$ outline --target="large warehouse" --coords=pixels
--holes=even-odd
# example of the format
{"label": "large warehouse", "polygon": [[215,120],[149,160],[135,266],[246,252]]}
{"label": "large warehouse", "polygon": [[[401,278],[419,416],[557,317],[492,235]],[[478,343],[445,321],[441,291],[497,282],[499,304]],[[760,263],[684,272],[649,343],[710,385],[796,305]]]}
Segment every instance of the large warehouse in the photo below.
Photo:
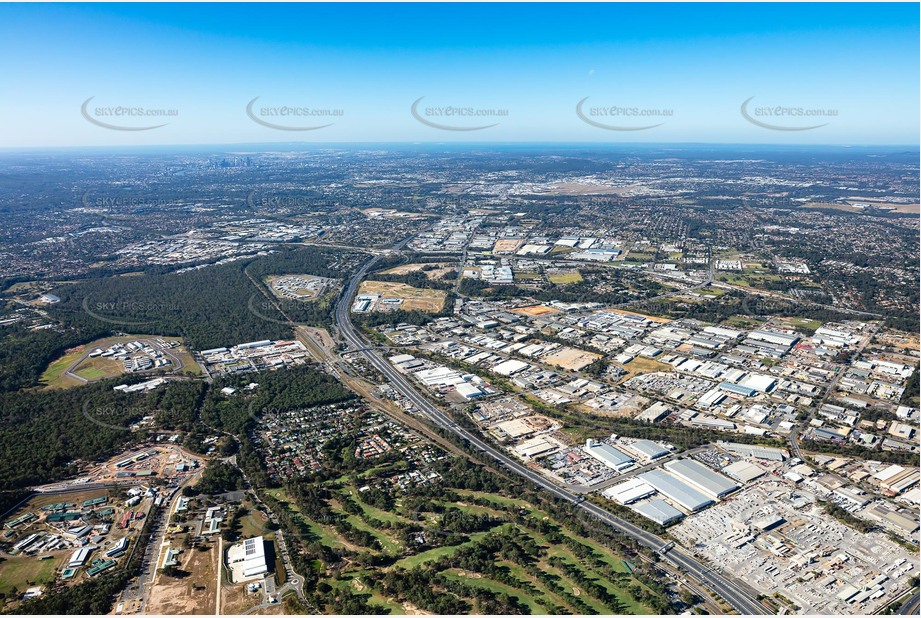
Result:
{"label": "large warehouse", "polygon": [[720,441],[717,441],[717,445],[729,452],[738,455],[769,461],[782,461],[789,455],[785,450],[776,448],[757,445],[752,445]]}
{"label": "large warehouse", "polygon": [[714,501],[696,489],[677,478],[659,469],[642,474],[638,477],[654,488],[663,495],[690,512],[696,512],[714,503]]}
{"label": "large warehouse", "polygon": [[586,443],[584,450],[589,455],[615,470],[621,470],[631,465],[634,461],[634,459],[621,451],[607,444],[598,443],[590,439]]}
{"label": "large warehouse", "polygon": [[776,384],[776,379],[770,376],[762,374],[751,374],[739,382],[739,385],[753,389],[760,392],[769,392]]}
{"label": "large warehouse", "polygon": [[732,478],[743,483],[749,482],[764,475],[766,471],[760,467],[744,460],[740,460],[722,469],[722,473],[727,475]]}
{"label": "large warehouse", "polygon": [[800,337],[795,334],[788,334],[765,330],[754,330],[747,336],[751,339],[759,341],[764,341],[778,345],[791,347],[799,341]]}
{"label": "large warehouse", "polygon": [[666,525],[671,522],[684,517],[683,513],[673,507],[663,500],[657,498],[644,503],[639,504],[633,507],[633,510],[647,518],[661,525]]}
{"label": "large warehouse", "polygon": [[739,488],[739,484],[722,475],[715,472],[701,463],[692,459],[684,459],[665,463],[664,467],[671,473],[694,487],[713,499],[721,498]]}
{"label": "large warehouse", "polygon": [[530,366],[526,363],[515,359],[511,359],[500,363],[492,367],[491,371],[496,374],[504,376],[510,376],[523,370]]}
{"label": "large warehouse", "polygon": [[639,439],[629,445],[630,448],[644,456],[648,459],[653,460],[669,454],[669,451],[651,440]]}
{"label": "large warehouse", "polygon": [[623,505],[631,504],[636,501],[654,494],[656,490],[641,480],[636,478],[632,478],[626,481],[605,489],[602,493],[606,498],[613,500]]}

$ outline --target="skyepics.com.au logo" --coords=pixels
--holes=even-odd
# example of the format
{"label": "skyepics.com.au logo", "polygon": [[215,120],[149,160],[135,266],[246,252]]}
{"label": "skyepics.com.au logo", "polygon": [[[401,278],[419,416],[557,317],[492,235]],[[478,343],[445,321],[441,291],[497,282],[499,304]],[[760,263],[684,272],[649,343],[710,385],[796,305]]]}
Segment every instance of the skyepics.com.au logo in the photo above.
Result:
{"label": "skyepics.com.au logo", "polygon": [[771,316],[778,315],[785,316],[806,314],[806,312],[827,309],[821,303],[794,299],[770,297],[762,295],[745,295],[740,304],[741,308],[744,313],[755,316]]}
{"label": "skyepics.com.au logo", "polygon": [[339,205],[337,201],[310,195],[288,194],[264,194],[255,190],[251,190],[246,197],[246,204],[249,210],[258,215],[268,217],[274,216],[280,213],[289,213],[293,211],[298,211],[302,212],[316,210],[327,210],[335,208]]}
{"label": "skyepics.com.au logo", "polygon": [[770,130],[791,132],[813,130],[826,126],[830,123],[802,125],[803,121],[810,122],[816,119],[835,118],[839,115],[838,109],[828,108],[809,108],[798,106],[777,105],[763,106],[752,106],[751,102],[756,97],[750,97],[742,103],[740,110],[741,114],[745,120],[756,126]]}
{"label": "skyepics.com.au logo", "polygon": [[585,106],[590,97],[585,97],[576,104],[576,114],[584,122],[595,127],[612,131],[639,131],[652,129],[664,125],[665,121],[652,124],[648,124],[650,119],[668,119],[674,117],[674,110],[667,108],[644,108],[633,106],[600,106]]}
{"label": "skyepics.com.au logo", "polygon": [[91,190],[86,190],[81,198],[81,202],[84,208],[102,208],[107,209],[130,208],[154,208],[167,206],[173,202],[156,197],[142,196],[107,195],[95,193]]}
{"label": "skyepics.com.au logo", "polygon": [[285,326],[292,327],[297,326],[296,322],[285,319],[285,314],[294,311],[303,311],[306,306],[305,301],[278,299],[270,300],[263,295],[258,293],[253,295],[248,299],[247,306],[247,310],[256,317],[264,321]]}
{"label": "skyepics.com.au logo", "polygon": [[314,108],[306,106],[264,106],[256,107],[256,103],[260,97],[255,97],[246,105],[246,113],[249,118],[256,123],[267,128],[283,131],[314,131],[332,126],[335,122],[327,122],[323,124],[301,124],[309,120],[314,122],[318,119],[338,119],[344,116],[344,110],[337,108]]}
{"label": "skyepics.com.au logo", "polygon": [[805,201],[798,201],[786,196],[742,196],[742,207],[755,207],[772,208],[787,209],[797,207],[802,205]]}
{"label": "skyepics.com.au logo", "polygon": [[509,110],[498,108],[479,108],[467,106],[431,106],[419,107],[425,97],[420,97],[411,105],[411,114],[416,120],[425,125],[434,128],[447,131],[477,131],[495,127],[501,123],[497,122],[489,124],[468,124],[469,121],[480,121],[485,118],[505,118],[509,116]]}
{"label": "skyepics.com.au logo", "polygon": [[90,97],[84,101],[81,107],[81,114],[88,122],[105,129],[131,132],[151,130],[167,126],[168,122],[153,125],[149,124],[151,118],[174,118],[179,116],[179,109],[149,108],[141,106],[90,106],[91,101],[96,97]]}
{"label": "skyepics.com.au logo", "polygon": [[98,404],[89,399],[82,406],[81,411],[84,417],[96,425],[109,429],[121,431],[133,431],[132,426],[144,417],[152,413],[147,408],[136,406],[124,406],[113,403],[107,404]]}
{"label": "skyepics.com.au logo", "polygon": [[138,327],[155,323],[159,317],[171,312],[179,311],[181,307],[177,305],[171,305],[167,303],[153,303],[127,300],[111,301],[94,301],[91,293],[83,298],[81,305],[84,312],[98,321],[116,325]]}

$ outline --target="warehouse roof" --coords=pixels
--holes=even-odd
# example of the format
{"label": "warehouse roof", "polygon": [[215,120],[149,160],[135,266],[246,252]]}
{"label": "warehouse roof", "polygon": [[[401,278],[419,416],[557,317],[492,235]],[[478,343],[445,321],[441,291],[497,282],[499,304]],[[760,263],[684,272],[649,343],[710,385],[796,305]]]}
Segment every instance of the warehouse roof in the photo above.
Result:
{"label": "warehouse roof", "polygon": [[632,507],[635,511],[647,518],[652,520],[661,525],[664,525],[684,516],[681,512],[670,505],[662,499],[654,499],[647,502]]}
{"label": "warehouse roof", "polygon": [[268,572],[268,566],[266,560],[265,542],[262,536],[258,536],[234,545],[228,550],[227,560],[233,574],[234,581],[239,581]]}
{"label": "warehouse roof", "polygon": [[742,385],[724,381],[719,384],[718,386],[721,390],[745,396],[753,396],[758,392],[753,388]]}
{"label": "warehouse roof", "polygon": [[652,441],[641,439],[633,442],[630,446],[638,452],[651,459],[655,459],[662,456],[667,455],[669,451]]}
{"label": "warehouse roof", "polygon": [[645,497],[647,497],[655,493],[655,489],[641,480],[636,478],[632,478],[626,481],[605,489],[602,493],[606,498],[613,500],[621,504],[629,504]]}
{"label": "warehouse roof", "polygon": [[716,472],[701,463],[692,459],[683,459],[665,463],[664,467],[673,474],[687,481],[708,495],[714,498],[719,498],[739,488],[739,484]]}
{"label": "warehouse roof", "polygon": [[507,376],[518,372],[528,367],[529,365],[522,361],[511,359],[498,364],[492,368],[492,372],[501,375]]}
{"label": "warehouse roof", "polygon": [[665,496],[691,512],[697,511],[713,503],[711,499],[698,490],[679,479],[661,470],[653,470],[638,477],[653,487]]}
{"label": "warehouse roof", "polygon": [[765,474],[765,470],[755,464],[742,460],[740,460],[722,469],[721,472],[743,483],[746,483],[759,477]]}
{"label": "warehouse roof", "polygon": [[754,389],[758,391],[765,392],[769,391],[776,383],[776,379],[771,376],[760,374],[750,374],[741,381],[740,385]]}
{"label": "warehouse roof", "polygon": [[634,461],[634,459],[621,451],[607,444],[601,443],[586,444],[585,450],[588,454],[601,461],[610,467],[618,469]]}
{"label": "warehouse roof", "polygon": [[769,461],[783,461],[787,454],[783,449],[738,443],[718,441],[718,445],[728,451],[738,455],[742,455]]}

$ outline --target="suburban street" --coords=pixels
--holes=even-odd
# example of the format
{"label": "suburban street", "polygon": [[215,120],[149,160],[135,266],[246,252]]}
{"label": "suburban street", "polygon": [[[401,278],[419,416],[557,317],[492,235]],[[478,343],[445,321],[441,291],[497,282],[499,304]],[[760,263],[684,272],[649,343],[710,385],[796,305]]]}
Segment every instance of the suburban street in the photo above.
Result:
{"label": "suburban street", "polygon": [[158,509],[150,529],[151,537],[148,542],[142,560],[141,574],[124,590],[118,602],[122,607],[121,613],[144,613],[159,565],[170,514],[173,510],[175,501],[181,494],[182,487],[198,478],[203,470],[203,468],[196,473],[185,478],[183,483],[176,487],[168,494],[164,496],[162,506]]}

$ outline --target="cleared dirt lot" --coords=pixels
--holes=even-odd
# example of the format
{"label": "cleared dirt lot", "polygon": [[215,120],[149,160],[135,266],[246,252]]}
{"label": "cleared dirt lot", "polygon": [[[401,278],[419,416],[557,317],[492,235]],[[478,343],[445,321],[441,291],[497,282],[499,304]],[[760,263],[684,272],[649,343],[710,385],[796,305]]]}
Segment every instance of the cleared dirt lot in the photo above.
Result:
{"label": "cleared dirt lot", "polygon": [[205,552],[195,548],[185,548],[180,557],[179,569],[189,574],[178,579],[158,574],[150,595],[147,612],[151,614],[213,614],[216,608],[218,544],[212,541]]}
{"label": "cleared dirt lot", "polygon": [[546,356],[542,357],[541,360],[549,364],[555,365],[571,371],[577,371],[589,365],[603,356],[602,355],[569,347],[563,347]]}
{"label": "cleared dirt lot", "polygon": [[221,614],[226,615],[241,614],[261,604],[264,598],[262,592],[252,593],[247,593],[244,584],[229,586],[224,586],[221,608]]}
{"label": "cleared dirt lot", "polygon": [[446,296],[446,291],[416,288],[402,283],[373,281],[363,281],[358,290],[358,294],[379,294],[385,298],[401,298],[403,302],[400,308],[404,310],[417,310],[434,313],[439,311],[443,308]]}
{"label": "cleared dirt lot", "polygon": [[520,307],[512,310],[512,312],[526,315],[536,317],[553,314],[561,313],[561,311],[557,309],[543,305],[532,305],[534,306]]}
{"label": "cleared dirt lot", "polygon": [[506,254],[513,253],[519,249],[524,243],[524,241],[520,239],[501,239],[497,240],[492,250],[493,254]]}
{"label": "cleared dirt lot", "polygon": [[622,384],[635,376],[647,373],[662,372],[666,372],[673,371],[674,368],[670,365],[651,359],[641,357],[637,357],[629,363],[625,365],[617,363],[611,363],[614,365],[622,368],[628,372],[617,384]]}

